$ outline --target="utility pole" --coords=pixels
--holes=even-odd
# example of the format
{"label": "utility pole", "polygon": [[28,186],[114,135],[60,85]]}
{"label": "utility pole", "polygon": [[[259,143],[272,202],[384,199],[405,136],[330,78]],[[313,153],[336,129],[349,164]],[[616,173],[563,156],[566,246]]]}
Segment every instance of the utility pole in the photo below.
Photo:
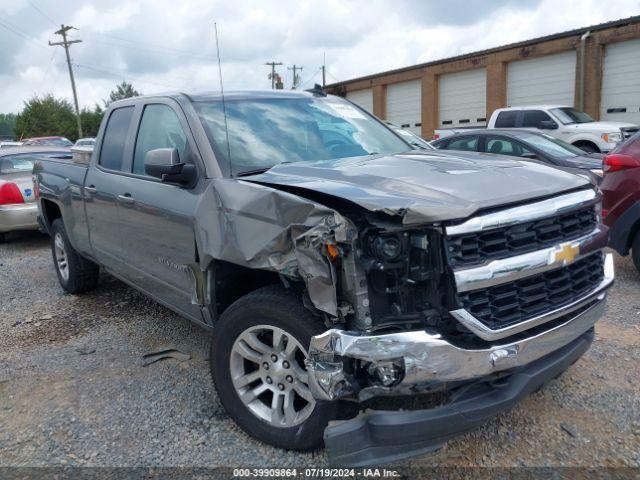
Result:
{"label": "utility pole", "polygon": [[272,70],[270,76],[272,87],[272,89],[275,89],[276,80],[276,76],[275,67],[284,64],[281,62],[277,62],[271,61],[273,62],[266,62],[265,65],[270,66],[271,66]]}
{"label": "utility pole", "polygon": [[287,67],[288,70],[292,70],[293,74],[292,90],[295,90],[299,82],[299,77],[296,72],[298,70],[303,70],[303,66],[298,66],[294,64],[292,67]]}
{"label": "utility pole", "polygon": [[323,53],[323,63],[321,68],[322,72],[322,87],[324,88],[326,85],[326,65],[325,67],[326,61],[326,53]]}
{"label": "utility pole", "polygon": [[82,42],[82,40],[67,40],[67,32],[75,27],[62,25],[60,29],[54,33],[60,35],[64,38],[62,42],[53,42],[49,41],[49,46],[63,46],[65,50],[68,67],[71,83],[74,100],[79,138],[83,137],[80,115],[79,107],[75,83],[69,51],[69,45]]}

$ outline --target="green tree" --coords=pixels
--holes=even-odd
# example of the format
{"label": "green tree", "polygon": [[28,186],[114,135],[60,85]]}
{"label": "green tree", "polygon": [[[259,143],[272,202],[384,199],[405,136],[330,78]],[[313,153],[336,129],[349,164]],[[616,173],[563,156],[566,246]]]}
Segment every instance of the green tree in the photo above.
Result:
{"label": "green tree", "polygon": [[80,115],[83,130],[83,134],[87,137],[95,137],[98,132],[100,124],[104,114],[104,111],[97,103],[93,109],[83,108]]}
{"label": "green tree", "polygon": [[104,100],[105,107],[108,107],[112,102],[123,99],[137,96],[141,95],[133,86],[133,85],[123,80],[120,84],[117,85],[115,90],[112,90],[108,98],[110,99]]}
{"label": "green tree", "polygon": [[48,94],[43,97],[34,96],[24,103],[24,108],[17,116],[15,120],[15,125],[13,131],[16,139],[40,136],[63,136],[68,138],[74,142],[77,138],[77,127],[75,115],[72,105],[65,99],[55,98],[52,94]]}
{"label": "green tree", "polygon": [[11,113],[7,114],[0,114],[0,139],[9,139],[13,138],[13,133],[15,125],[16,119],[16,115]]}

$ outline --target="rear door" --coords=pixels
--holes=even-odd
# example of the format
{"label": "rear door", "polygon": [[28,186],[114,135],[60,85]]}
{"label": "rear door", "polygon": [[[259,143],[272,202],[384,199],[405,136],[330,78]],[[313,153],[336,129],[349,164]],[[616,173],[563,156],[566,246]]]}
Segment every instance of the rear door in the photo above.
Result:
{"label": "rear door", "polygon": [[118,215],[118,196],[121,190],[122,174],[125,167],[130,164],[132,146],[129,138],[131,130],[130,126],[134,113],[135,106],[126,106],[112,110],[109,116],[100,146],[100,151],[96,163],[92,162],[87,172],[84,185],[85,208],[89,230],[90,243],[94,258],[101,264],[119,271],[122,261],[122,251],[121,234]]}
{"label": "rear door", "polygon": [[176,148],[182,162],[195,163],[202,173],[201,163],[184,114],[177,103],[169,99],[159,99],[142,105],[137,125],[132,160],[125,168],[126,174],[120,178],[117,192],[123,255],[125,259],[124,271],[127,278],[163,303],[177,309],[192,319],[202,320],[200,307],[192,301],[195,290],[193,270],[196,266],[194,215],[201,190],[203,175],[200,175],[200,184],[190,188],[167,184],[147,175],[144,168],[144,161],[148,151],[159,148]]}

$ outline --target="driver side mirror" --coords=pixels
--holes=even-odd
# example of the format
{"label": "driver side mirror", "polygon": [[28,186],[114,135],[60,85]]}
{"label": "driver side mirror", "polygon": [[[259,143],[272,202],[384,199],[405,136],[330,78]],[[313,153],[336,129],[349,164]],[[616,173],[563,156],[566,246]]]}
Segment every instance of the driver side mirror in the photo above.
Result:
{"label": "driver side mirror", "polygon": [[197,172],[195,165],[185,163],[181,163],[178,150],[175,148],[161,148],[150,150],[146,155],[144,165],[146,173],[151,176],[157,178],[166,183],[174,183],[182,185],[190,184],[195,180]]}
{"label": "driver side mirror", "polygon": [[540,129],[547,130],[551,130],[558,129],[558,125],[555,121],[551,120],[543,120],[538,124],[538,128]]}
{"label": "driver side mirror", "polygon": [[538,159],[538,157],[535,153],[531,152],[525,152],[520,155],[521,158],[527,159],[531,159],[533,160]]}

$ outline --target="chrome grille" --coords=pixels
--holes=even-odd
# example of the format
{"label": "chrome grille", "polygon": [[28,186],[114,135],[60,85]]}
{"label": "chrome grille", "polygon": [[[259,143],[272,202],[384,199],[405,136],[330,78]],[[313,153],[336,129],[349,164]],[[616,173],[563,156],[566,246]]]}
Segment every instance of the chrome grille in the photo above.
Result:
{"label": "chrome grille", "polygon": [[505,227],[450,236],[446,239],[450,263],[453,268],[463,268],[481,264],[494,259],[504,258],[538,250],[583,236],[593,231],[597,222],[594,206],[579,209],[550,217],[517,224]]}
{"label": "chrome grille", "polygon": [[568,304],[597,287],[604,278],[603,254],[599,252],[576,261],[568,266],[531,276],[515,281],[482,289],[459,293],[458,299],[462,307],[488,327],[492,329],[504,328]]}

